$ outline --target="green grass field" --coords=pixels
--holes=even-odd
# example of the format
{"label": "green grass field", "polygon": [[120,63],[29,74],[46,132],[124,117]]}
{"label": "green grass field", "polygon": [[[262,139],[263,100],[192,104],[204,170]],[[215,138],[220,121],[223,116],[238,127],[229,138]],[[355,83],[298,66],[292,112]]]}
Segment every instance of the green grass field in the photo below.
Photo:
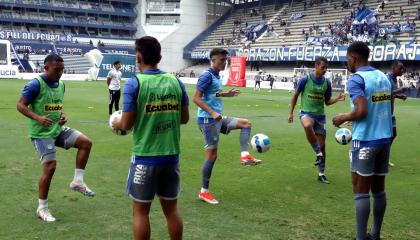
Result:
{"label": "green grass field", "polygon": [[[224,111],[226,115],[249,118],[253,123],[252,133],[266,133],[271,139],[272,144],[269,152],[257,156],[264,160],[262,166],[246,167],[239,165],[239,130],[221,138],[219,149],[219,157],[214,169],[210,189],[221,204],[212,206],[199,201],[197,197],[201,182],[201,169],[204,158],[203,149],[203,140],[196,123],[196,106],[190,101],[190,122],[182,127],[181,182],[180,212],[184,221],[184,239],[235,240],[304,239],[350,239],[355,235],[354,205],[350,179],[348,153],[349,146],[340,146],[333,140],[335,129],[330,122],[333,114],[349,111],[349,102],[342,102],[327,108],[328,133],[327,140],[327,175],[331,181],[331,185],[322,185],[316,181],[317,171],[313,165],[314,155],[304,136],[303,130],[296,115],[294,124],[287,124],[288,104],[291,96],[287,91],[259,92],[243,88],[240,97],[224,99]],[[122,137],[112,134],[108,126],[108,94],[105,82],[66,82],[65,111],[69,118],[68,126],[80,130],[92,139],[94,144],[84,179],[97,194],[94,198],[88,198],[70,190],[68,186],[73,177],[75,150],[58,150],[58,166],[50,188],[49,207],[58,219],[56,223],[45,223],[34,217],[37,204],[37,181],[41,170],[37,156],[27,136],[27,119],[16,111],[16,103],[26,81],[2,80],[0,84],[0,157],[0,239],[131,239],[131,201],[125,194],[125,183],[130,161],[131,137]],[[388,206],[382,231],[383,239],[420,239],[419,183],[420,155],[419,141],[420,103],[419,99],[410,99],[405,102],[397,101],[396,108],[399,135],[392,149],[392,161],[397,165],[391,169],[387,182]],[[151,211],[152,240],[168,239],[165,219],[156,200]],[[193,86],[187,86],[188,92],[192,98]]]}

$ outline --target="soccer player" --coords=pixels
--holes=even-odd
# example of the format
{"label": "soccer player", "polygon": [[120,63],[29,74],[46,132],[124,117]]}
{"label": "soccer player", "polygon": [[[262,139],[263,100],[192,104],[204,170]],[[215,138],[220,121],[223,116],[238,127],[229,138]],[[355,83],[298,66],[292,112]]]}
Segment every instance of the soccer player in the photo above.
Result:
{"label": "soccer player", "polygon": [[133,227],[134,239],[150,239],[149,211],[155,195],[159,196],[161,206],[167,221],[169,234],[171,240],[182,239],[183,229],[182,220],[177,210],[177,202],[180,186],[179,164],[180,142],[180,124],[185,124],[189,121],[188,98],[184,85],[172,75],[158,69],[158,64],[161,59],[161,44],[153,37],[146,36],[136,40],[135,45],[137,65],[141,73],[126,82],[123,94],[123,110],[122,117],[115,120],[112,126],[116,129],[128,130],[134,127],[133,134],[133,154],[127,182],[127,192],[133,200]]}
{"label": "soccer player", "polygon": [[[374,239],[380,239],[380,233],[387,203],[385,191],[385,176],[388,172],[388,164],[391,140],[392,138],[392,106],[393,102],[392,93],[392,86],[385,74],[378,70],[369,66],[368,61],[370,50],[366,44],[362,42],[355,42],[348,47],[347,54],[347,62],[349,71],[354,73],[349,79],[347,85],[351,100],[351,113],[339,114],[332,119],[333,124],[338,127],[346,121],[352,121],[353,134],[352,137],[353,141],[351,153],[351,162],[352,180],[356,212],[357,240]],[[372,192],[373,200],[373,227],[368,235],[367,228],[370,211],[370,192]]]}
{"label": "soccer player", "polygon": [[257,86],[258,84],[258,89],[260,92],[260,85],[263,77],[262,75],[262,71],[259,71],[257,75],[256,74],[254,78],[255,82],[254,90],[257,90]]}
{"label": "soccer player", "polygon": [[318,166],[318,180],[322,183],[329,184],[329,182],[325,175],[325,171],[326,153],[325,149],[326,129],[326,118],[324,110],[324,104],[329,105],[335,104],[336,102],[345,100],[345,93],[340,93],[336,98],[332,98],[332,91],[331,82],[326,80],[324,76],[327,70],[327,59],[323,57],[318,57],[315,62],[315,66],[314,71],[304,76],[300,79],[295,92],[291,98],[290,109],[287,122],[292,123],[294,118],[293,113],[298,98],[301,93],[301,103],[300,120],[305,132],[307,140],[313,149],[316,155],[315,166]]}
{"label": "soccer player", "polygon": [[247,119],[236,118],[232,117],[222,116],[222,97],[233,97],[238,95],[241,91],[233,89],[223,92],[222,89],[222,82],[218,73],[225,68],[228,52],[221,48],[213,48],[210,53],[211,67],[205,71],[199,76],[194,97],[194,102],[198,107],[198,125],[204,137],[205,145],[205,155],[206,159],[202,169],[202,187],[198,197],[205,202],[212,204],[219,204],[209,191],[209,184],[212,171],[215,162],[217,158],[217,150],[220,133],[227,134],[232,130],[241,129],[240,136],[240,146],[241,150],[240,163],[243,165],[256,165],[261,163],[261,160],[256,159],[248,153],[248,145],[251,129],[251,122]]}
{"label": "soccer player", "polygon": [[[403,92],[405,92],[407,88],[397,88],[398,85],[397,78],[398,77],[402,76],[406,70],[402,62],[398,61],[394,61],[392,64],[392,69],[391,73],[388,73],[387,76],[390,82],[391,82],[394,100],[396,98],[406,101],[407,97]],[[393,142],[397,135],[396,120],[394,115],[392,116],[393,136],[391,140],[391,146]],[[389,163],[390,166],[394,166],[394,165],[390,160]]]}
{"label": "soccer player", "polygon": [[46,57],[44,61],[45,74],[39,76],[26,84],[17,105],[17,110],[29,119],[29,135],[34,146],[39,156],[42,167],[42,173],[39,180],[39,205],[36,212],[37,216],[43,221],[52,222],[56,220],[51,213],[48,206],[48,195],[50,184],[56,168],[56,146],[66,149],[73,147],[78,149],[76,157],[76,166],[74,178],[70,184],[70,188],[81,193],[86,196],[94,196],[96,193],[89,189],[83,180],[84,172],[92,146],[92,141],[79,131],[64,126],[68,119],[66,115],[63,111],[63,102],[65,90],[65,85],[60,79],[63,73],[64,65],[63,59],[54,53]]}
{"label": "soccer player", "polygon": [[119,102],[121,94],[120,86],[121,84],[121,78],[122,74],[120,70],[121,69],[121,65],[120,61],[115,61],[113,64],[113,69],[108,73],[107,78],[107,83],[109,90],[109,115],[113,114],[112,113],[113,106],[115,105],[115,110],[118,111],[119,109]]}

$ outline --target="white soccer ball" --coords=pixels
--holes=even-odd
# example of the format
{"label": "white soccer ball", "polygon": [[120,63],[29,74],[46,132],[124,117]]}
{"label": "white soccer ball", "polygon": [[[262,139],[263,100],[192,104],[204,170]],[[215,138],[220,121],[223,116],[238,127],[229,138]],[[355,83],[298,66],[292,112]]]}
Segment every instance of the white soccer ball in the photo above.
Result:
{"label": "white soccer ball", "polygon": [[259,133],[254,135],[251,140],[251,145],[254,151],[261,153],[268,151],[270,147],[270,141],[269,137],[264,134]]}
{"label": "white soccer ball", "polygon": [[345,128],[341,128],[337,130],[335,134],[335,138],[338,143],[342,145],[345,145],[349,143],[352,139],[352,133],[349,129]]}
{"label": "white soccer ball", "polygon": [[130,130],[114,130],[112,127],[112,123],[116,117],[121,118],[122,114],[122,110],[117,110],[119,111],[116,111],[110,116],[109,121],[109,127],[111,128],[112,132],[118,135],[123,136],[127,135],[132,131]]}

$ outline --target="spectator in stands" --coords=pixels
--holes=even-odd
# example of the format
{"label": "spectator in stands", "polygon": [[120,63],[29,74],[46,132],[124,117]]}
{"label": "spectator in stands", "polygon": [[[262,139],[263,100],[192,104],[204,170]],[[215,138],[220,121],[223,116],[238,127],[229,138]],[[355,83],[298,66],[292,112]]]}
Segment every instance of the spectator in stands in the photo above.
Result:
{"label": "spectator in stands", "polygon": [[402,6],[400,6],[400,19],[402,20],[404,17],[404,12],[402,8]]}
{"label": "spectator in stands", "polygon": [[303,2],[304,10],[305,12],[307,9],[307,4],[306,0]]}
{"label": "spectator in stands", "polygon": [[381,11],[383,11],[385,6],[385,1],[383,0],[380,6]]}
{"label": "spectator in stands", "polygon": [[415,19],[420,20],[420,6],[418,6],[417,11],[417,18]]}
{"label": "spectator in stands", "polygon": [[92,47],[93,46],[93,42],[90,38],[89,43]]}
{"label": "spectator in stands", "polygon": [[190,74],[190,78],[195,78],[195,74],[194,70],[191,70]]}

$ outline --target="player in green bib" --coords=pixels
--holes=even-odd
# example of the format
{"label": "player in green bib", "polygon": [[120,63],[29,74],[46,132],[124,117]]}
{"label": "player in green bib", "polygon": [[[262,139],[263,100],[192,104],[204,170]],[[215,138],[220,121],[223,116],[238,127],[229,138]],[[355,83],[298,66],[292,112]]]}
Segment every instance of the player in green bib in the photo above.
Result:
{"label": "player in green bib", "polygon": [[134,239],[150,239],[150,231],[149,217],[150,207],[155,195],[159,197],[162,209],[167,221],[170,239],[182,239],[183,229],[182,220],[177,210],[177,199],[179,195],[180,184],[179,165],[180,141],[180,125],[187,123],[189,119],[188,100],[184,85],[175,77],[158,69],[157,65],[161,58],[161,47],[158,41],[152,37],[143,37],[136,40],[136,59],[141,73],[127,81],[124,87],[123,98],[123,114],[113,122],[113,128],[117,129],[126,130],[133,128],[133,144],[131,165],[127,181],[127,193],[133,200],[133,227]]}
{"label": "player in green bib", "polygon": [[340,93],[336,98],[332,98],[332,91],[331,84],[324,76],[327,70],[327,59],[323,57],[318,57],[315,62],[315,66],[314,71],[301,78],[291,99],[290,108],[288,119],[289,124],[293,122],[293,112],[297,102],[299,95],[301,95],[301,104],[300,119],[308,141],[315,152],[316,155],[315,166],[317,166],[319,171],[318,176],[318,180],[322,183],[329,184],[329,182],[325,175],[325,166],[326,154],[325,149],[326,127],[324,107],[324,104],[331,105],[339,101],[345,101],[345,93]]}
{"label": "player in green bib", "polygon": [[83,178],[85,169],[91,149],[92,143],[85,135],[78,131],[64,126],[67,121],[67,117],[63,111],[63,102],[65,90],[64,83],[60,80],[64,67],[63,59],[59,55],[51,54],[46,57],[44,61],[45,69],[45,74],[37,77],[29,82],[25,87],[17,104],[17,110],[25,116],[29,118],[29,135],[41,162],[43,171],[39,181],[39,205],[37,211],[37,216],[44,221],[51,222],[56,220],[51,213],[48,207],[48,195],[50,184],[56,168],[56,146],[66,149],[73,147],[78,149],[76,160],[76,166],[74,178],[70,184],[70,188],[81,193],[86,196],[94,196],[95,192],[91,191],[84,182]]}

